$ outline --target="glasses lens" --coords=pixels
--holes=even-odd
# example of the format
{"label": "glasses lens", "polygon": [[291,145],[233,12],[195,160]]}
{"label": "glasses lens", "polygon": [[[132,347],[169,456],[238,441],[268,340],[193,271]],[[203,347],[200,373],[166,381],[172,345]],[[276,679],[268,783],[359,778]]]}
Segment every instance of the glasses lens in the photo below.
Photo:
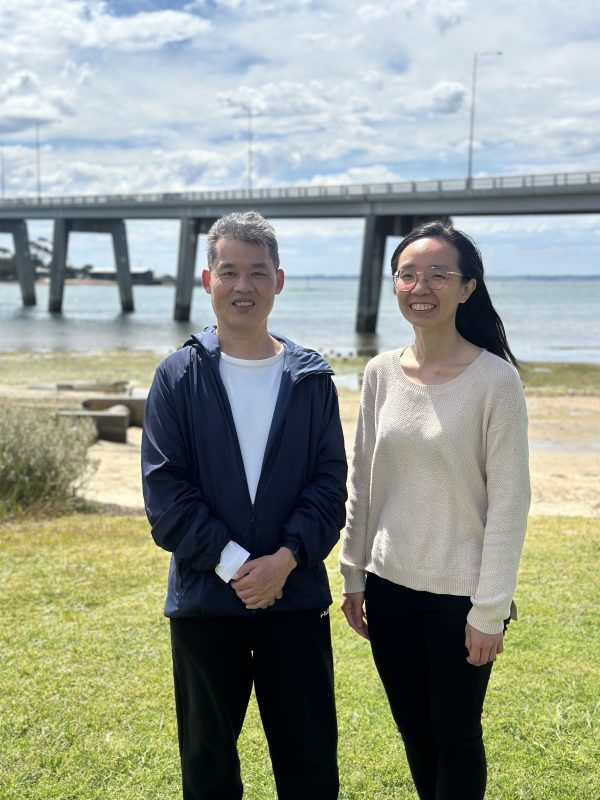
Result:
{"label": "glasses lens", "polygon": [[394,282],[397,288],[401,291],[409,291],[413,289],[416,284],[419,274],[424,275],[425,281],[430,288],[435,290],[443,288],[447,284],[449,273],[447,270],[436,267],[431,267],[422,273],[413,269],[408,268],[397,271],[393,276]]}
{"label": "glasses lens", "polygon": [[439,268],[435,268],[428,273],[427,278],[429,286],[433,289],[439,289],[443,288],[446,284],[448,280],[448,272]]}
{"label": "glasses lens", "polygon": [[415,270],[404,269],[395,273],[395,281],[399,290],[404,291],[410,290],[415,284],[417,276]]}

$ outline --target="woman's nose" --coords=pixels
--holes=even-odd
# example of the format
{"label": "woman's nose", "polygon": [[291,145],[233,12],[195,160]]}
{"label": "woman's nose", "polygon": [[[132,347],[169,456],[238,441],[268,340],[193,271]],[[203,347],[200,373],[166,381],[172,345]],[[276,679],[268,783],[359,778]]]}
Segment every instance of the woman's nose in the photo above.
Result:
{"label": "woman's nose", "polygon": [[428,292],[429,290],[429,285],[425,274],[418,272],[416,275],[416,279],[415,284],[412,290],[414,292],[418,290]]}

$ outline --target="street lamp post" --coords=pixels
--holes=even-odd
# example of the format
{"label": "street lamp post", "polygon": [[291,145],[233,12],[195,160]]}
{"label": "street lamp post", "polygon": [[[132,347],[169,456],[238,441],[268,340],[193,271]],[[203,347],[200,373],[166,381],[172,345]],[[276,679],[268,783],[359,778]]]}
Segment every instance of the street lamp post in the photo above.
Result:
{"label": "street lamp post", "polygon": [[247,114],[247,188],[250,193],[253,187],[253,123],[254,111],[251,100],[247,101],[230,97],[226,97],[225,102],[229,107],[241,109]]}
{"label": "street lamp post", "polygon": [[1,186],[1,196],[4,201],[5,195],[5,176],[4,153],[4,145],[0,143],[0,164]]}
{"label": "street lamp post", "polygon": [[472,85],[471,100],[470,125],[467,182],[467,188],[471,188],[472,180],[473,147],[474,139],[475,110],[476,98],[476,88],[478,61],[480,57],[491,56],[498,56],[502,55],[502,51],[494,51],[492,52],[475,52],[473,60]]}
{"label": "street lamp post", "polygon": [[253,109],[251,103],[240,102],[239,105],[247,114],[247,132],[248,152],[247,156],[248,164],[247,179],[248,191],[251,192],[253,187]]}
{"label": "street lamp post", "polygon": [[37,190],[38,202],[41,198],[41,166],[40,147],[39,126],[39,122],[36,122],[36,153],[37,175]]}

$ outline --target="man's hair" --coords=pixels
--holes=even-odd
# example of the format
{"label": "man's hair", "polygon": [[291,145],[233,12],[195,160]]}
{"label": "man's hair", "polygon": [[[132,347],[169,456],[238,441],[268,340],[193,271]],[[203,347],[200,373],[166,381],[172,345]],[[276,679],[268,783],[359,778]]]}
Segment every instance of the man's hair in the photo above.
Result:
{"label": "man's hair", "polygon": [[217,244],[220,239],[226,239],[242,241],[267,247],[276,270],[280,265],[277,239],[274,228],[270,224],[262,215],[254,211],[234,212],[219,218],[210,228],[207,238],[207,263],[210,271],[216,258],[216,252]]}

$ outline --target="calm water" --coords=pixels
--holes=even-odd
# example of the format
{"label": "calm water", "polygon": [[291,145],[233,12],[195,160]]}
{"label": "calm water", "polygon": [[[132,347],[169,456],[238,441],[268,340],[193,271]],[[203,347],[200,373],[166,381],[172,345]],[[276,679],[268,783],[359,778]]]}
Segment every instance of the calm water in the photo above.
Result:
{"label": "calm water", "polygon": [[[52,315],[47,312],[48,286],[36,286],[38,305],[25,310],[21,305],[19,285],[0,283],[0,350],[111,349],[146,349],[167,352],[179,346],[189,335],[214,321],[209,297],[200,289],[195,289],[191,322],[179,323],[172,321],[175,287],[134,287],[135,314],[121,315],[116,285],[94,286],[66,285],[62,315]],[[600,281],[599,277],[590,279],[561,279],[487,278],[489,291],[506,327],[511,346],[517,357],[526,360],[600,362]],[[300,278],[287,280],[284,291],[277,299],[271,319],[271,328],[322,352],[349,355],[359,352],[379,352],[412,342],[412,331],[398,311],[392,291],[385,285],[382,294],[377,336],[359,336],[354,331],[358,286],[358,280]]]}

